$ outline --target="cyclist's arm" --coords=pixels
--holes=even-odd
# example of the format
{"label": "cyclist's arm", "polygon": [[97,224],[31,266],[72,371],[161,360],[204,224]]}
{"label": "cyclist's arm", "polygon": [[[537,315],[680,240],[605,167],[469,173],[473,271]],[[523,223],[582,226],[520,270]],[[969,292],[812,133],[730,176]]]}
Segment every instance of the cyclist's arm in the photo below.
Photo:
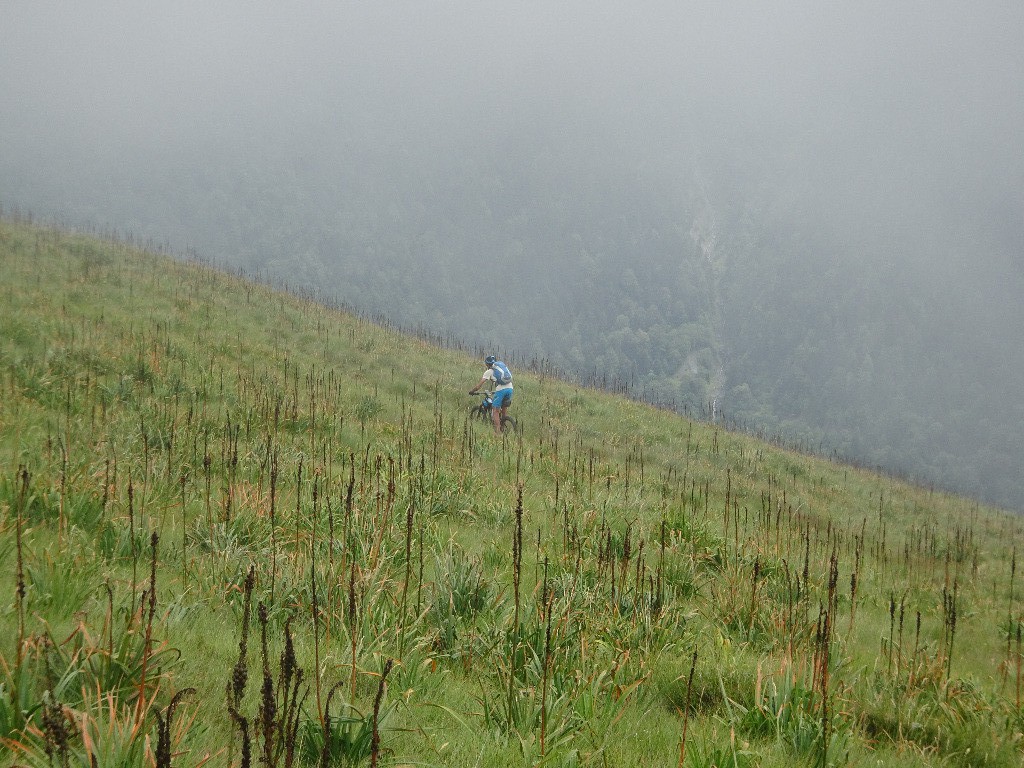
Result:
{"label": "cyclist's arm", "polygon": [[471,390],[470,389],[470,394],[477,394],[480,389],[485,386],[489,379],[485,375],[476,386]]}

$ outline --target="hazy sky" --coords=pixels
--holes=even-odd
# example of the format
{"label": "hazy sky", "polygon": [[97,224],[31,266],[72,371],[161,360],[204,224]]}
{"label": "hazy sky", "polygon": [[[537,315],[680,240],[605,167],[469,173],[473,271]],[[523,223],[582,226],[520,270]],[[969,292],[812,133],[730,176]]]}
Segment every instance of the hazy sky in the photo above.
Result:
{"label": "hazy sky", "polygon": [[[762,215],[809,220],[878,259],[928,265],[927,276],[962,271],[969,258],[999,286],[1020,284],[1024,270],[1024,2],[829,2],[798,0],[771,3],[566,1],[558,2],[79,2],[8,2],[0,4],[0,201],[99,222],[125,215],[117,206],[107,210],[108,187],[154,186],[171,169],[209,168],[213,157],[256,163],[265,155],[290,156],[299,177],[309,168],[327,174],[359,157],[376,156],[403,173],[458,179],[465,158],[491,158],[515,189],[517,170],[549,152],[572,152],[584,163],[613,163],[652,189],[697,173],[718,190],[765,188]],[[152,235],[150,222],[136,220],[126,223]],[[857,258],[858,248],[844,248],[845,258]]]}
{"label": "hazy sky", "polygon": [[892,160],[891,154],[916,149],[903,163],[944,154],[950,166],[963,172],[1021,170],[1019,142],[1024,112],[1024,5],[1019,3],[873,2],[692,3],[688,2],[396,2],[348,3],[130,2],[32,3],[7,1],[0,10],[0,93],[6,106],[0,119],[3,136],[33,131],[77,148],[109,146],[114,140],[150,145],[200,141],[228,131],[244,142],[247,132],[285,137],[294,126],[364,117],[401,135],[466,127],[496,131],[539,121],[566,132],[604,132],[638,153],[645,144],[678,142],[679,128],[694,125],[761,137],[769,143],[784,135],[795,149],[813,145],[837,162]]}

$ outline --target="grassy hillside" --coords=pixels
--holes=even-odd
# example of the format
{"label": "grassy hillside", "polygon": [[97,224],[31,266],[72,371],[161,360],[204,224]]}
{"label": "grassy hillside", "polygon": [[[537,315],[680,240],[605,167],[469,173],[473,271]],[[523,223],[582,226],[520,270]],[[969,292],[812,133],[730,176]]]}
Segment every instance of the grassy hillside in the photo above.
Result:
{"label": "grassy hillside", "polygon": [[1014,583],[1020,519],[972,503],[791,452],[611,396],[518,370],[515,405],[522,432],[498,438],[467,415],[480,361],[218,272],[78,236],[0,221],[0,657],[0,765],[317,765],[558,766],[1019,765],[1021,758],[1021,585]]}

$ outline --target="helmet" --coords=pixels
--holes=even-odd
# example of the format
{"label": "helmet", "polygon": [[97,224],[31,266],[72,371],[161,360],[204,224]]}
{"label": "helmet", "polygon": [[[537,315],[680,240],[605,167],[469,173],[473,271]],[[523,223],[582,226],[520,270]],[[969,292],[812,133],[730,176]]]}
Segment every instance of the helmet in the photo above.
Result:
{"label": "helmet", "polygon": [[493,355],[488,355],[485,359],[484,361],[488,366],[493,365],[496,361],[496,357]]}

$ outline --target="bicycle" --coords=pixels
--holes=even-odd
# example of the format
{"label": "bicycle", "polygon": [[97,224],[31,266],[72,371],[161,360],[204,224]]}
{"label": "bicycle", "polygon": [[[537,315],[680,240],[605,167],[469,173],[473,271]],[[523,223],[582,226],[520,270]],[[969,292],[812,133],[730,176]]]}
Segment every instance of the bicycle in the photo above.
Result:
{"label": "bicycle", "polygon": [[[484,392],[482,401],[477,405],[471,406],[469,410],[469,418],[477,418],[488,424],[493,424],[492,412],[494,407],[493,402],[492,393],[488,392]],[[503,433],[510,430],[514,432],[518,430],[518,425],[516,420],[508,415],[501,417],[501,430]]]}

